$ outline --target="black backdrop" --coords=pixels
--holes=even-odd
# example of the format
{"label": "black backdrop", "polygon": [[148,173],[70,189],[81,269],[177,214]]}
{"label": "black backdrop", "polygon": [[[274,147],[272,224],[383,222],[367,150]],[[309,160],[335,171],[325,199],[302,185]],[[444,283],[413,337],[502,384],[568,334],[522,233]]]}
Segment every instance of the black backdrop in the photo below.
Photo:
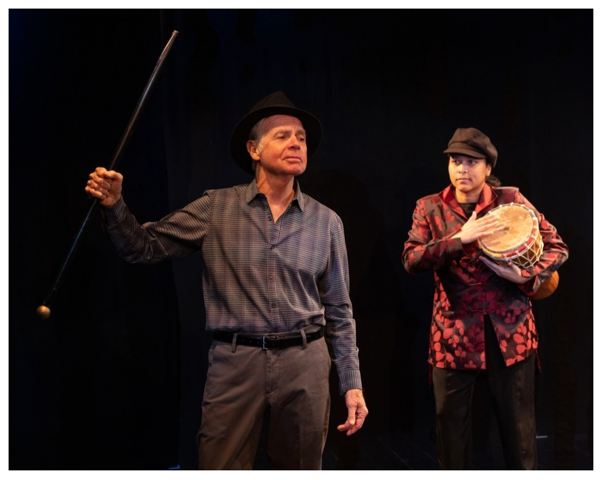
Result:
{"label": "black backdrop", "polygon": [[[196,468],[195,446],[209,339],[205,332],[199,256],[152,266],[131,266],[119,260],[101,230],[98,216],[93,219],[65,276],[48,321],[39,320],[34,312],[46,295],[90,204],[83,190],[88,173],[96,166],[108,164],[162,49],[174,29],[180,32],[161,76],[122,159],[126,200],[140,221],[153,220],[199,196],[204,190],[250,181],[229,157],[228,142],[234,124],[256,101],[275,90],[283,89],[296,105],[321,117],[326,136],[301,179],[302,189],[339,213],[345,225],[362,372],[371,414],[364,429],[348,445],[332,431],[330,438],[342,452],[394,438],[401,433],[416,443],[429,443],[433,426],[433,404],[427,381],[427,341],[433,284],[430,273],[411,277],[399,261],[416,198],[443,189],[449,181],[442,151],[456,127],[475,126],[488,134],[500,152],[496,173],[506,185],[516,185],[555,224],[572,251],[555,295],[534,305],[541,337],[537,411],[539,435],[555,439],[555,463],[548,468],[577,468],[573,442],[579,436],[592,440],[593,200],[593,11],[587,10],[9,10],[9,20],[9,463],[10,469],[135,469]],[[334,422],[344,419],[339,398],[334,398]],[[393,468],[391,463],[376,461],[365,468]]]}

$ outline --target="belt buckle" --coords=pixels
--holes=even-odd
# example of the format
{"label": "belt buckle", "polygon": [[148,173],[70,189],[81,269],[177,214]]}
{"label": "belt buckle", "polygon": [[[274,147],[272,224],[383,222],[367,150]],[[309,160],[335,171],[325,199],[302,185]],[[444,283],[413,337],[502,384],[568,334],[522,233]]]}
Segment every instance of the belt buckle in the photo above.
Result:
{"label": "belt buckle", "polygon": [[274,347],[272,348],[281,348],[277,346],[276,345],[276,341],[277,342],[281,339],[278,335],[272,334],[268,334],[270,335],[263,335],[262,338],[262,350],[269,350],[270,346],[267,346],[267,342],[271,342],[270,341],[274,342]]}

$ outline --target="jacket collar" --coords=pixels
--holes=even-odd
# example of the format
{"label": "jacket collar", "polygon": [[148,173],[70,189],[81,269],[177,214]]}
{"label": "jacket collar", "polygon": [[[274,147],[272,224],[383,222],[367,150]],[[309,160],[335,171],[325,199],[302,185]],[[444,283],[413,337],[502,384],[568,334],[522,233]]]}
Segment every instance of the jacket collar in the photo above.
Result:
{"label": "jacket collar", "polygon": [[[483,210],[487,208],[495,202],[498,197],[498,193],[490,185],[486,184],[485,185],[479,196],[476,208],[476,213],[478,214]],[[467,218],[463,210],[455,198],[455,188],[453,185],[449,185],[446,189],[442,191],[439,195],[443,201],[447,205],[462,216]]]}

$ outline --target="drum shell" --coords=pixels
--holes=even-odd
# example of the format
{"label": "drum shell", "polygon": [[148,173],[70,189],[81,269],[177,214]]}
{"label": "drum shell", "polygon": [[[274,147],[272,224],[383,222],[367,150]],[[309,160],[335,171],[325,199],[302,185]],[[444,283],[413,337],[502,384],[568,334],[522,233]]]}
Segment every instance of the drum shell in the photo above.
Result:
{"label": "drum shell", "polygon": [[[539,230],[537,218],[533,211],[524,205],[511,203],[502,205],[490,211],[487,215],[495,213],[496,215],[499,209],[504,210],[511,206],[520,207],[528,212],[532,220],[532,229],[527,233],[526,238],[509,248],[499,251],[495,251],[490,248],[480,239],[478,241],[479,246],[486,255],[497,263],[505,266],[511,262],[521,268],[530,268],[539,260],[543,252],[544,247],[542,238]],[[557,289],[559,282],[559,276],[557,270],[542,284],[532,297],[532,300],[540,300],[549,297]]]}

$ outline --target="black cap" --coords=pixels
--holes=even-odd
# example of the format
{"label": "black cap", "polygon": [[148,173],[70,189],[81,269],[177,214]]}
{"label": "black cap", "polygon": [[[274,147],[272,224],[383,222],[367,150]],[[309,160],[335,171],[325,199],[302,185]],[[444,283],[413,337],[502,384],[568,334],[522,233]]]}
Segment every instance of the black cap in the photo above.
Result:
{"label": "black cap", "polygon": [[448,144],[448,148],[443,152],[451,155],[456,154],[465,155],[474,158],[485,158],[487,162],[494,168],[497,160],[498,154],[496,149],[488,137],[477,129],[472,127],[468,128],[458,128],[451,139]]}

